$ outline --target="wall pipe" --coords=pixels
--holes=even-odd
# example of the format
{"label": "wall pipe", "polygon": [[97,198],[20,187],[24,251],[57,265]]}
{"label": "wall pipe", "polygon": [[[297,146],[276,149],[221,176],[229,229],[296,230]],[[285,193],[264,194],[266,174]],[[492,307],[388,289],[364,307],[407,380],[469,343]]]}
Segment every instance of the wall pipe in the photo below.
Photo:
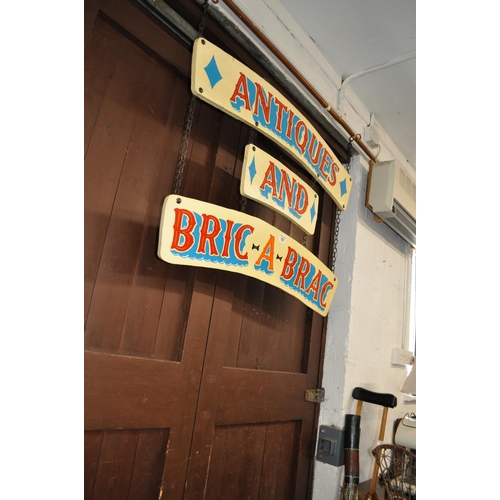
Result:
{"label": "wall pipe", "polygon": [[345,89],[353,80],[371,73],[394,66],[399,64],[416,58],[416,54],[414,53],[393,60],[376,66],[371,68],[366,69],[359,72],[351,75],[344,79],[341,84],[339,91],[338,104],[339,110],[345,93]]}
{"label": "wall pipe", "polygon": [[[356,142],[363,151],[372,161],[377,162],[376,157],[361,140],[361,135],[354,132],[341,116],[332,109],[330,105],[289,61],[253,23],[231,0],[222,0],[234,14],[238,16],[241,20],[259,39],[299,81],[324,109],[340,124],[349,135],[351,140]],[[219,0],[210,0],[215,4],[219,3]],[[202,4],[204,0],[197,0],[197,2]]]}

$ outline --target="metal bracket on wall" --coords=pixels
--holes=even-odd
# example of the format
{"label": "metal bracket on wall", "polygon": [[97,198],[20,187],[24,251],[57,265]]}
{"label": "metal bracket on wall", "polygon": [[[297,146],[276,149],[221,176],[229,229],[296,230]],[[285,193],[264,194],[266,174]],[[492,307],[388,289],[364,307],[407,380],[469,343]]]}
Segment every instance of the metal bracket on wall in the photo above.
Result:
{"label": "metal bracket on wall", "polygon": [[318,403],[324,402],[325,398],[325,392],[324,388],[317,388],[319,389],[314,389],[306,390],[305,395],[305,400],[309,402]]}

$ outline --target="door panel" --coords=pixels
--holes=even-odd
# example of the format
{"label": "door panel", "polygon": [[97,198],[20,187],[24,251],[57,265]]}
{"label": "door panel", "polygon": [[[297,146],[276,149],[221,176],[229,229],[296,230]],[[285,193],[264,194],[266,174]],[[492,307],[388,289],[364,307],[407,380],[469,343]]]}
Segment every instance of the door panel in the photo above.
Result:
{"label": "door panel", "polygon": [[206,498],[211,500],[220,499],[232,499],[236,498],[244,500],[269,498],[293,498],[294,486],[294,472],[298,448],[298,437],[300,433],[300,422],[280,422],[276,423],[235,426],[217,426],[215,431],[213,452],[210,467]]}
{"label": "door panel", "polygon": [[85,440],[86,467],[85,474],[85,499],[102,500],[115,497],[139,500],[157,500],[162,477],[168,438],[168,429],[143,429],[137,430],[103,431],[85,431]]}
{"label": "door panel", "polygon": [[[232,498],[306,499],[310,489],[317,407],[303,399],[306,390],[318,386],[324,319],[285,292],[249,277],[229,272],[167,264],[156,256],[162,200],[172,192],[187,107],[190,98],[189,77],[190,54],[186,47],[158,27],[135,3],[122,0],[91,1],[85,10],[94,22],[86,18],[85,91],[85,499],[204,499]],[[264,220],[301,242],[324,262],[328,262],[334,204],[316,185],[321,211],[315,236],[308,236],[284,217],[252,201],[240,198],[239,189],[244,148],[248,141],[249,128],[203,102],[197,100],[180,194],[244,212]],[[305,180],[314,183],[305,172],[287,159],[275,144],[256,134],[254,140]],[[212,37],[228,40],[209,19],[206,27]],[[175,1],[188,15],[196,9],[191,3]]]}

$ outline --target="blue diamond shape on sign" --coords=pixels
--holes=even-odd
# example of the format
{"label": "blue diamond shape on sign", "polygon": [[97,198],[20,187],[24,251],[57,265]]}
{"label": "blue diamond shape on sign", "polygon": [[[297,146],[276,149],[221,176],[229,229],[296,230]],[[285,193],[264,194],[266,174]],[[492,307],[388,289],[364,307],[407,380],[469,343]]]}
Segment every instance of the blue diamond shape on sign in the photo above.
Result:
{"label": "blue diamond shape on sign", "polygon": [[342,196],[347,193],[346,183],[346,179],[344,179],[344,180],[340,182],[340,186],[341,196]]}
{"label": "blue diamond shape on sign", "polygon": [[209,79],[210,84],[212,88],[222,79],[222,77],[219,70],[214,56],[212,56],[212,58],[209,63],[204,69]]}
{"label": "blue diamond shape on sign", "polygon": [[248,170],[250,174],[250,182],[252,185],[253,181],[253,180],[256,174],[255,160],[255,156],[252,160],[251,164],[249,166]]}
{"label": "blue diamond shape on sign", "polygon": [[313,221],[316,214],[315,203],[313,203],[313,204],[310,211],[311,218],[311,222]]}

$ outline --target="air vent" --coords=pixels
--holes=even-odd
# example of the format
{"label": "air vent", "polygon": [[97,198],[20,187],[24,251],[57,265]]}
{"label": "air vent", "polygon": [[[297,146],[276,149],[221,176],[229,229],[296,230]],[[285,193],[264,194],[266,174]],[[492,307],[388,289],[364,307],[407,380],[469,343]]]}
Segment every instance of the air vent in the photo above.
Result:
{"label": "air vent", "polygon": [[367,190],[367,207],[410,244],[416,248],[416,186],[409,175],[395,160],[376,163],[372,166],[370,177],[370,184]]}

